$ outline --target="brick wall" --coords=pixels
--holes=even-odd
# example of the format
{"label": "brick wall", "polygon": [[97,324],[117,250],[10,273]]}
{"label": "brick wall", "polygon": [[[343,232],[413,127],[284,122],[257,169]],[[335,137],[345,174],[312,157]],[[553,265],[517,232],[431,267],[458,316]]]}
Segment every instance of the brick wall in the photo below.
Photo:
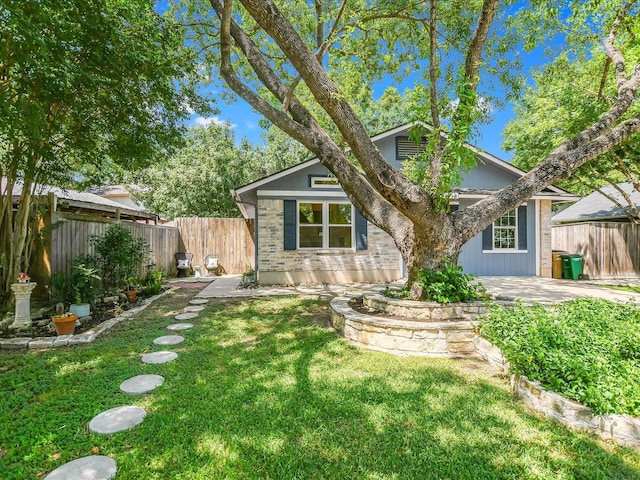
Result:
{"label": "brick wall", "polygon": [[401,277],[401,257],[391,238],[384,232],[371,224],[368,225],[368,249],[359,251],[353,250],[338,250],[330,249],[285,251],[283,243],[284,221],[283,201],[279,199],[258,199],[258,221],[259,283],[264,284],[359,282],[375,282],[396,280]]}

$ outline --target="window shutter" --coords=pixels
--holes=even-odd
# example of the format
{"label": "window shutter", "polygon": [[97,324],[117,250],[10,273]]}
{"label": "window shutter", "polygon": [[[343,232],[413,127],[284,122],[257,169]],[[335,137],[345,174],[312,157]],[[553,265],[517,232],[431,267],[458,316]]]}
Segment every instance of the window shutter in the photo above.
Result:
{"label": "window shutter", "polygon": [[527,250],[527,206],[519,206],[517,212],[518,234],[518,246],[517,246],[519,250]]}
{"label": "window shutter", "polygon": [[368,250],[368,226],[367,221],[360,213],[357,209],[354,209],[355,213],[355,226],[356,246],[356,250]]}
{"label": "window shutter", "polygon": [[491,225],[484,230],[483,229],[482,236],[482,249],[485,250],[493,250],[493,224],[491,224]]}
{"label": "window shutter", "polygon": [[295,200],[284,200],[284,250],[296,250],[297,242],[297,234],[296,230],[297,224],[296,220],[297,210],[297,204]]}

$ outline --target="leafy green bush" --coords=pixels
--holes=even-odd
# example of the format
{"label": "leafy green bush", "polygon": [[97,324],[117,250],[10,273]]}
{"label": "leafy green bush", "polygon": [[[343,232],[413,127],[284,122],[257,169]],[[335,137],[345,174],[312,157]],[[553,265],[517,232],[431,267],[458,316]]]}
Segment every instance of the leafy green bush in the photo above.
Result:
{"label": "leafy green bush", "polygon": [[51,282],[53,289],[54,297],[57,301],[68,305],[74,303],[79,304],[88,303],[93,306],[99,293],[99,287],[100,278],[94,257],[86,255],[81,255],[73,258],[73,263],[71,276],[67,276],[64,272],[60,271],[54,273],[51,278]]}
{"label": "leafy green bush", "polygon": [[494,307],[480,326],[480,333],[501,349],[515,371],[566,397],[577,401],[589,407],[598,414],[616,413],[640,416],[640,314],[640,309],[630,304],[620,304],[598,299],[578,299],[561,305],[554,309],[547,309],[543,306],[527,307],[519,305],[514,308]]}
{"label": "leafy green bush", "polygon": [[424,300],[442,303],[448,303],[470,301],[475,300],[481,297],[484,289],[480,283],[472,283],[475,277],[469,274],[465,274],[460,266],[455,265],[450,259],[447,259],[443,270],[434,270],[424,269],[420,271],[416,284],[423,287],[426,296]]}
{"label": "leafy green bush", "polygon": [[145,239],[134,237],[130,230],[118,223],[110,225],[104,235],[91,235],[90,240],[94,247],[105,290],[116,288],[121,289],[127,286],[129,278],[138,276],[145,266],[149,264],[151,250],[149,244]]}
{"label": "leafy green bush", "polygon": [[152,270],[147,273],[146,280],[146,293],[150,295],[154,295],[158,294],[162,290],[164,278],[164,272],[156,270]]}

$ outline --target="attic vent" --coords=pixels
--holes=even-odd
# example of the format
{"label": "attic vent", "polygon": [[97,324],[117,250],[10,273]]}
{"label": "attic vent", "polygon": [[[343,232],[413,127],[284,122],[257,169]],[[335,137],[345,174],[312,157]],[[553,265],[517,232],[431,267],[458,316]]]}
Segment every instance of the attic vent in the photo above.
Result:
{"label": "attic vent", "polygon": [[425,144],[424,140],[416,145],[413,140],[412,140],[407,137],[396,137],[396,157],[398,161],[405,161],[408,157],[424,152],[425,148]]}

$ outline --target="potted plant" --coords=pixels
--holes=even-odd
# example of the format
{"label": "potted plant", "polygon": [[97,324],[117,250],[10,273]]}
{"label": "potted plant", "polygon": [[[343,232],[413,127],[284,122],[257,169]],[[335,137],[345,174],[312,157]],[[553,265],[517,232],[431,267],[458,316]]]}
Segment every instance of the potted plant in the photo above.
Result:
{"label": "potted plant", "polygon": [[68,335],[73,333],[75,329],[76,323],[78,319],[78,315],[71,312],[65,313],[57,313],[52,316],[52,321],[55,327],[57,335]]}
{"label": "potted plant", "polygon": [[138,277],[127,277],[127,286],[124,291],[126,297],[129,302],[134,302],[137,298],[138,287],[141,283]]}
{"label": "potted plant", "polygon": [[70,312],[75,313],[80,317],[88,316],[93,305],[98,295],[98,291],[97,284],[100,280],[97,268],[92,267],[83,261],[81,257],[76,257],[73,267],[71,279],[71,283],[74,297],[74,303],[70,305]]}
{"label": "potted plant", "polygon": [[242,285],[245,286],[255,283],[255,272],[253,268],[250,264],[246,264],[242,279]]}

